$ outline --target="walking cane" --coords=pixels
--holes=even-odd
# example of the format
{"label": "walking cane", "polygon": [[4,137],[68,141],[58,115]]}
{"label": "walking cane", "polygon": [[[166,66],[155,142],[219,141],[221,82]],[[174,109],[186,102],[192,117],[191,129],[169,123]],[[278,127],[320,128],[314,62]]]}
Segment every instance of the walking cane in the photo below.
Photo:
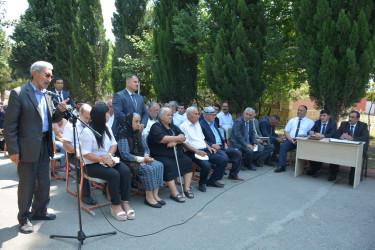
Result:
{"label": "walking cane", "polygon": [[178,159],[177,155],[176,146],[173,147],[176,161],[178,171],[180,184],[181,186],[182,197],[185,197],[183,188],[182,183],[181,175],[180,170]]}

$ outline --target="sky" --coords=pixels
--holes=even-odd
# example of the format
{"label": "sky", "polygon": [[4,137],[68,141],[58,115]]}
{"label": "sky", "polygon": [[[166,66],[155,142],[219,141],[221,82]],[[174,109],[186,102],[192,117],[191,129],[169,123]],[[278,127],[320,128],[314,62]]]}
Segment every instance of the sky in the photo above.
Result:
{"label": "sky", "polygon": [[[5,0],[5,2],[3,6],[6,11],[5,21],[6,20],[13,20],[17,19],[18,20],[28,7],[28,3],[27,0]],[[115,11],[115,0],[100,0],[102,5],[103,16],[104,22],[104,26],[106,30],[106,38],[111,40],[113,41],[115,40],[114,36],[112,32],[112,25],[111,20],[112,16]],[[13,32],[14,28],[13,27],[6,29],[6,32],[7,36],[11,35]]]}

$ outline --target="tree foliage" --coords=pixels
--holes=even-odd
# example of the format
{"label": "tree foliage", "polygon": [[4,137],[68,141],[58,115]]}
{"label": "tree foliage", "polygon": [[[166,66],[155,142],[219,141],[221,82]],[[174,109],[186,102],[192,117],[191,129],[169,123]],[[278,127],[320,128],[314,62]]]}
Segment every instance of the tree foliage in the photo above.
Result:
{"label": "tree foliage", "polygon": [[[198,4],[199,0],[187,0],[181,1],[165,0],[155,1],[154,12],[153,42],[154,56],[155,60],[152,67],[153,76],[153,80],[155,91],[159,101],[166,102],[173,100],[180,102],[189,103],[195,98],[197,87],[197,68],[198,60],[196,51],[192,51],[184,46],[177,44],[175,39],[176,35],[172,30],[178,30],[184,34],[189,34],[190,26],[178,21],[174,19],[179,13],[184,12],[186,17],[193,16],[193,19],[197,17],[190,11]],[[194,48],[198,41],[191,37],[190,42]],[[192,23],[197,22],[194,19]],[[190,17],[188,20],[192,20]]]}
{"label": "tree foliage", "polygon": [[347,108],[359,101],[359,99],[365,95],[365,90],[370,78],[370,74],[374,69],[374,50],[375,46],[374,25],[374,2],[370,0],[338,1],[337,0],[300,0],[295,2],[294,8],[295,12],[298,42],[300,50],[300,63],[305,66],[310,87],[310,95],[316,102],[318,107],[329,109],[334,118],[338,118],[339,115],[344,114]]}
{"label": "tree foliage", "polygon": [[[139,71],[134,71],[136,68],[129,66],[129,64],[124,64],[119,58],[125,57],[131,60],[133,59],[140,60],[142,52],[133,46],[134,41],[129,40],[129,36],[134,36],[142,38],[142,33],[143,29],[142,24],[145,16],[147,0],[116,0],[115,3],[117,13],[114,13],[112,20],[113,32],[116,40],[112,60],[112,85],[115,92],[117,92],[125,88],[125,79],[123,75],[135,74],[139,75],[143,73]],[[147,92],[148,89],[142,83],[141,88],[142,93]]]}
{"label": "tree foliage", "polygon": [[236,1],[224,0],[220,1],[216,0],[209,0],[208,2],[211,13],[211,20],[212,24],[211,29],[210,50],[205,56],[205,66],[206,76],[208,84],[214,93],[217,94],[222,101],[228,101],[232,111],[237,112],[243,111],[245,107],[252,106],[258,101],[264,90],[264,84],[262,80],[263,67],[266,24],[265,20],[264,5],[263,1],[248,1],[242,0]]}

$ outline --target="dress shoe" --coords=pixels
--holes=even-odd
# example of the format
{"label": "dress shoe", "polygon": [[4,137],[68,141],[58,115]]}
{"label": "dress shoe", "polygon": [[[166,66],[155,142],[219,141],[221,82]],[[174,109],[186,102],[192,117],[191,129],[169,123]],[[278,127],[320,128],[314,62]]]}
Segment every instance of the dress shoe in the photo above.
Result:
{"label": "dress shoe", "polygon": [[275,169],[274,172],[277,172],[275,173],[280,172],[285,172],[286,171],[286,167],[281,166],[277,166],[279,167]]}
{"label": "dress shoe", "polygon": [[206,192],[206,184],[199,184],[199,190],[202,192]]}
{"label": "dress shoe", "polygon": [[56,215],[54,214],[46,213],[45,215],[39,216],[33,216],[32,215],[31,220],[54,220],[56,219]]}
{"label": "dress shoe", "polygon": [[313,178],[314,176],[315,178],[319,176],[319,171],[315,171],[313,174]]}
{"label": "dress shoe", "polygon": [[256,165],[259,167],[263,167],[264,166],[264,162],[259,160],[257,160]]}
{"label": "dress shoe", "polygon": [[225,185],[225,182],[222,180],[217,180],[216,182],[220,184]]}
{"label": "dress shoe", "polygon": [[335,175],[331,175],[328,177],[328,181],[335,181],[336,180],[336,176]]}
{"label": "dress shoe", "polygon": [[95,205],[98,203],[90,196],[83,196],[82,199],[83,202],[88,205]]}
{"label": "dress shoe", "polygon": [[166,205],[166,202],[164,200],[163,200],[156,201],[162,205]]}
{"label": "dress shoe", "polygon": [[34,232],[34,230],[33,226],[29,220],[27,220],[24,224],[20,225],[20,232],[26,234],[28,234]]}
{"label": "dress shoe", "polygon": [[234,177],[230,175],[228,175],[228,179],[232,180],[243,181],[244,181],[244,178],[242,178],[238,176]]}
{"label": "dress shoe", "polygon": [[256,167],[251,165],[251,166],[247,168],[252,171],[256,171],[257,170]]}
{"label": "dress shoe", "polygon": [[153,204],[149,203],[145,198],[144,203],[145,204],[151,207],[156,208],[161,208],[162,206],[162,204],[158,202],[155,204]]}
{"label": "dress shoe", "polygon": [[218,187],[219,188],[223,188],[224,186],[224,185],[219,183],[216,181],[212,182],[207,182],[207,186]]}

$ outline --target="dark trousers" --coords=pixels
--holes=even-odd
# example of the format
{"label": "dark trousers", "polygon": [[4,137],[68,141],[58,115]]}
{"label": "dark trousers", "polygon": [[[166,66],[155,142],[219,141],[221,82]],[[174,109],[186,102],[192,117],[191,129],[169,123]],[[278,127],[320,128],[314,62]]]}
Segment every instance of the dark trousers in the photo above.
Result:
{"label": "dark trousers", "polygon": [[106,167],[98,163],[88,164],[87,163],[86,167],[88,175],[91,177],[107,180],[109,192],[111,197],[111,203],[114,205],[120,205],[122,201],[130,201],[131,181],[131,172],[128,166],[122,162],[121,162],[117,164],[112,168]]}
{"label": "dark trousers", "polygon": [[251,149],[247,147],[244,147],[240,149],[240,150],[244,156],[244,166],[248,168],[251,168],[252,166],[253,155],[254,153]]}
{"label": "dark trousers", "polygon": [[[319,171],[323,163],[322,162],[310,161],[310,166],[311,170],[315,171],[313,172]],[[330,166],[330,175],[332,176],[336,176],[339,168],[339,165],[333,164],[328,165]]]}
{"label": "dark trousers", "polygon": [[258,144],[258,151],[254,152],[252,161],[253,160],[258,160],[264,162],[271,154],[274,149],[274,146],[271,144],[267,144],[266,146]]}
{"label": "dark trousers", "polygon": [[[222,179],[227,165],[228,160],[227,156],[219,153],[214,154],[210,153],[207,149],[201,149],[201,150],[206,152],[209,158],[209,161],[201,160],[199,160],[195,157],[193,152],[188,151],[187,154],[192,160],[195,163],[200,166],[200,179],[199,183],[202,184],[206,184],[207,182],[211,182],[211,183]],[[208,175],[211,167],[209,163],[209,162],[213,163],[216,165],[212,174],[210,178],[208,180]]]}
{"label": "dark trousers", "polygon": [[274,147],[272,155],[274,157],[276,157],[277,153],[278,155],[280,151],[280,143],[276,140],[274,141],[272,142],[274,143],[272,143]]}
{"label": "dark trousers", "polygon": [[[82,197],[89,197],[90,195],[90,187],[89,182],[88,180],[84,178],[83,182],[82,193]],[[71,153],[68,154],[69,163],[74,165],[77,168],[76,162],[75,155]],[[81,177],[81,171],[78,171],[78,175],[77,179],[80,183]],[[78,166],[79,169],[80,167],[80,162],[81,161],[77,160]]]}
{"label": "dark trousers", "polygon": [[[43,216],[47,213],[47,206],[50,200],[50,173],[48,147],[47,140],[47,136],[43,136],[41,143],[41,149],[39,153],[39,160],[33,163],[20,161],[17,168],[17,173],[19,178],[18,191],[18,205],[19,211],[18,216],[18,220],[21,225],[25,223],[32,216],[38,217]],[[32,205],[32,210],[30,213],[30,208]]]}
{"label": "dark trousers", "polygon": [[280,148],[279,159],[279,166],[286,167],[286,163],[287,153],[292,150],[297,148],[297,144],[292,144],[289,140],[285,140],[282,144]]}
{"label": "dark trousers", "polygon": [[238,174],[240,170],[242,157],[242,153],[238,150],[235,149],[231,147],[226,148],[228,149],[217,150],[217,154],[221,154],[224,158],[226,156],[230,159],[232,163],[232,167],[229,173],[232,177],[237,177]]}

